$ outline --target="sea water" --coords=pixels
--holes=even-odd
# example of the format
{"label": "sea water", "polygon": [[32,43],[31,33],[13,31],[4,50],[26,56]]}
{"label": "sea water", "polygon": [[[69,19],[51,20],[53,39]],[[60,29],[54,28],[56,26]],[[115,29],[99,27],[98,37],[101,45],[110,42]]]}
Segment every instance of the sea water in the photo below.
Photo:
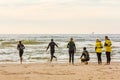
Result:
{"label": "sea water", "polygon": [[[17,45],[19,40],[21,40],[26,41],[25,46],[24,54],[23,55],[24,62],[28,63],[31,62],[40,62],[45,63],[49,61],[50,57],[50,50],[46,51],[46,49],[51,39],[55,39],[54,40],[57,44],[60,47],[58,48],[56,47],[55,55],[57,58],[57,62],[60,63],[68,62],[68,60],[69,58],[67,45],[71,37],[73,37],[76,45],[77,50],[75,54],[75,62],[80,62],[80,57],[82,53],[83,50],[82,49],[83,47],[87,47],[87,49],[90,55],[90,62],[97,62],[97,57],[95,51],[95,46],[96,38],[99,38],[102,42],[104,45],[104,36],[109,36],[109,37],[112,42],[112,55],[111,55],[113,63],[114,62],[120,62],[120,35],[118,34],[1,34],[0,37],[0,61],[1,63],[12,62],[19,62],[19,53],[17,49]],[[104,47],[103,49],[102,58],[105,63],[106,60],[105,51]],[[55,61],[54,59],[53,61]]]}

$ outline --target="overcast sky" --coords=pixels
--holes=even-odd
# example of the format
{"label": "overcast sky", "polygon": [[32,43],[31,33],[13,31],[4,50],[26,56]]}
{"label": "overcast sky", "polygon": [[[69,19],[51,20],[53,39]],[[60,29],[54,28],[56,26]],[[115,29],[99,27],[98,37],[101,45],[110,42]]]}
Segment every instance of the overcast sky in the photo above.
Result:
{"label": "overcast sky", "polygon": [[93,32],[97,33],[106,34],[119,34],[120,32],[120,0],[0,0],[0,34],[67,34],[88,34]]}

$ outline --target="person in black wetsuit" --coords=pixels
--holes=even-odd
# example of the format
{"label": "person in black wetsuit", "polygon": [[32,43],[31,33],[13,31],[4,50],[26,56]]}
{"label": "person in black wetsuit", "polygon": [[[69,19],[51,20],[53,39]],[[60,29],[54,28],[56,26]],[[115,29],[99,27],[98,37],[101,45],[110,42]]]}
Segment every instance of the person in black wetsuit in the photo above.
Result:
{"label": "person in black wetsuit", "polygon": [[[86,49],[86,47],[84,47],[83,50],[82,54],[80,58],[81,60],[81,62],[85,62],[85,64],[88,64],[89,58],[90,60],[89,53]],[[81,58],[83,57],[84,55],[84,58]]]}
{"label": "person in black wetsuit", "polygon": [[22,64],[22,59],[23,61],[22,56],[24,52],[25,47],[24,46],[22,43],[22,41],[19,41],[19,44],[17,46],[17,50],[19,50],[20,63]]}
{"label": "person in black wetsuit", "polygon": [[58,47],[58,46],[54,41],[52,38],[51,41],[48,46],[46,52],[49,48],[50,46],[50,51],[51,57],[50,61],[52,62],[53,58],[56,58],[57,61],[57,57],[55,55],[54,57],[55,50],[55,46]]}
{"label": "person in black wetsuit", "polygon": [[74,64],[74,54],[76,51],[76,46],[73,40],[73,38],[70,38],[70,40],[68,44],[67,43],[67,48],[69,48],[69,65],[72,61],[73,66]]}

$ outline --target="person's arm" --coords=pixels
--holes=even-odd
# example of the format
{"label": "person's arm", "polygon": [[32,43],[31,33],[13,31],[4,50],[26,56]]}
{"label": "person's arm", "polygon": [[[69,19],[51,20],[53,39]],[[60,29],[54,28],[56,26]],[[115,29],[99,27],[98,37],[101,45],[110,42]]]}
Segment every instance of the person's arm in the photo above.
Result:
{"label": "person's arm", "polygon": [[83,52],[80,58],[81,59],[83,57],[84,53]]}
{"label": "person's arm", "polygon": [[112,47],[112,41],[110,39],[110,44]]}
{"label": "person's arm", "polygon": [[89,59],[90,57],[89,56],[89,52],[87,51],[86,50],[87,56],[86,58]]}
{"label": "person's arm", "polygon": [[69,48],[69,42],[67,45],[67,48]]}
{"label": "person's arm", "polygon": [[111,47],[110,46],[112,45],[110,40],[107,40],[104,45],[105,46]]}
{"label": "person's arm", "polygon": [[109,45],[106,43],[106,40],[104,44],[105,47]]}
{"label": "person's arm", "polygon": [[50,43],[49,44],[46,50],[47,51],[49,49]]}
{"label": "person's arm", "polygon": [[97,48],[98,47],[95,47],[95,52]]}
{"label": "person's arm", "polygon": [[19,43],[17,46],[17,50],[19,50]]}
{"label": "person's arm", "polygon": [[101,48],[103,48],[103,45],[101,41]]}
{"label": "person's arm", "polygon": [[58,47],[58,46],[55,42],[55,46]]}
{"label": "person's arm", "polygon": [[95,52],[97,48],[97,42],[95,45]]}
{"label": "person's arm", "polygon": [[74,48],[76,54],[76,46],[74,42]]}
{"label": "person's arm", "polygon": [[110,45],[108,46],[112,46],[112,44],[110,40]]}
{"label": "person's arm", "polygon": [[23,49],[25,49],[25,46],[23,44]]}

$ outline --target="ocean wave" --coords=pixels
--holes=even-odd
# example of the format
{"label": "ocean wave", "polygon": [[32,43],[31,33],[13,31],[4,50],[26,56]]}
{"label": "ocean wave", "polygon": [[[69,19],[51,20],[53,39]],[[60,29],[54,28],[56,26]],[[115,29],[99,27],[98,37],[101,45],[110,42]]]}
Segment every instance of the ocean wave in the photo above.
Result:
{"label": "ocean wave", "polygon": [[[67,45],[69,41],[70,37],[72,37],[74,38],[77,49],[75,56],[77,59],[81,56],[83,49],[83,47],[87,47],[87,51],[88,50],[90,54],[91,60],[96,61],[97,58],[95,50],[95,42],[96,38],[100,38],[104,43],[104,35],[106,34],[97,34],[91,35],[83,34],[85,35],[80,34],[72,35],[68,34],[70,35],[65,34],[61,35],[57,34],[58,35],[41,35],[37,34],[31,35],[32,34],[24,35],[19,35],[15,34],[17,35],[0,35],[0,59],[1,57],[0,61],[8,61],[9,63],[9,60],[14,61],[19,61],[19,53],[16,48],[19,40],[22,40],[24,45],[25,45],[26,49],[24,51],[23,57],[25,60],[26,61],[31,62],[31,61],[35,62],[44,60],[46,61],[50,58],[50,51],[46,52],[46,49],[52,37],[57,44],[58,44],[59,48],[56,48],[55,55],[57,58],[58,56],[58,60],[63,60],[63,61],[68,59],[69,55]],[[117,62],[118,59],[119,54],[120,56],[120,36],[118,35],[108,35],[110,38],[112,42],[112,55]],[[105,59],[105,50],[103,47],[103,55],[102,55]],[[47,54],[48,52],[49,54]]]}
{"label": "ocean wave", "polygon": [[[41,44],[45,44],[47,42],[42,41],[30,40],[22,40],[23,44],[28,45],[34,45]],[[0,47],[14,47],[14,44],[16,44],[17,46],[18,42],[19,41],[2,41]]]}
{"label": "ocean wave", "polygon": [[43,59],[49,59],[49,57],[31,57],[28,59],[34,59],[38,60]]}

